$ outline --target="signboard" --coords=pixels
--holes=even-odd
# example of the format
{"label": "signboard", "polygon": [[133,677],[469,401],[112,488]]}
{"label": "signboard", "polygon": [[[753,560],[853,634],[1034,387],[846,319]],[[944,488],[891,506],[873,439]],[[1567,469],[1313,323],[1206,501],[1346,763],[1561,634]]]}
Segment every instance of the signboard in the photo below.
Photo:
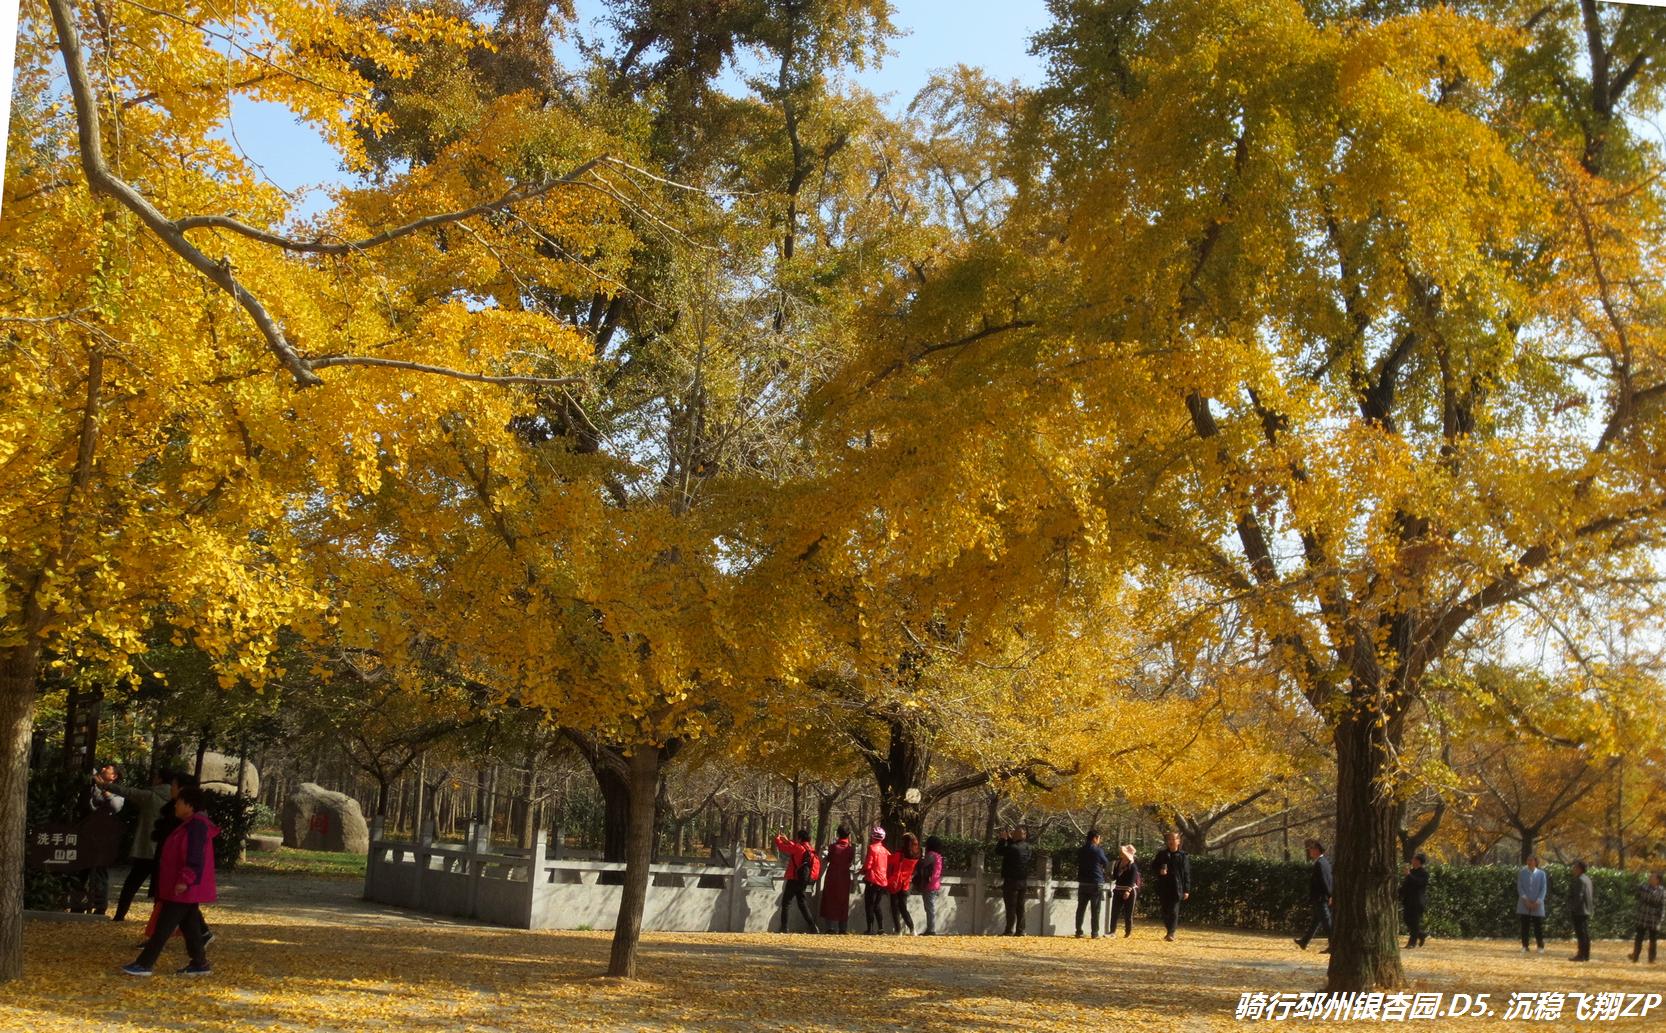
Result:
{"label": "signboard", "polygon": [[31,830],[27,836],[26,863],[30,868],[52,872],[67,872],[114,865],[119,858],[123,824],[108,813],[94,813],[77,822],[64,822],[44,824]]}
{"label": "signboard", "polygon": [[97,759],[98,723],[102,708],[102,691],[96,689],[89,692],[72,692],[69,697],[66,718],[65,761],[68,769],[77,772],[91,772]]}

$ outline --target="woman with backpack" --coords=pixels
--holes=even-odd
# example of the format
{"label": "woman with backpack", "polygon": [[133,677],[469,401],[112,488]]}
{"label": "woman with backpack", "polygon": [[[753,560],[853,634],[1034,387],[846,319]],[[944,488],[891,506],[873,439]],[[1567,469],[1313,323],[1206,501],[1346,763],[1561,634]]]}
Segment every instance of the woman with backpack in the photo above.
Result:
{"label": "woman with backpack", "polygon": [[893,923],[893,935],[900,934],[905,923],[910,935],[914,934],[914,926],[908,905],[908,898],[914,875],[922,855],[920,842],[913,833],[905,833],[897,851],[891,854],[890,860],[889,885]]}
{"label": "woman with backpack", "polygon": [[781,933],[789,932],[790,906],[795,900],[811,934],[820,931],[811,913],[806,898],[806,892],[819,876],[820,862],[808,830],[800,829],[794,841],[789,841],[778,831],[775,837],[775,847],[785,861],[785,888],[781,908]]}
{"label": "woman with backpack", "polygon": [[925,852],[913,875],[913,885],[922,898],[926,917],[926,928],[921,935],[928,936],[935,935],[936,907],[943,869],[942,843],[938,837],[933,836],[926,839]]}
{"label": "woman with backpack", "polygon": [[1136,850],[1132,844],[1123,844],[1120,849],[1111,872],[1112,902],[1110,918],[1106,928],[1107,935],[1112,935],[1120,917],[1123,925],[1125,938],[1131,936],[1131,923],[1138,892],[1142,882],[1141,875],[1136,859]]}

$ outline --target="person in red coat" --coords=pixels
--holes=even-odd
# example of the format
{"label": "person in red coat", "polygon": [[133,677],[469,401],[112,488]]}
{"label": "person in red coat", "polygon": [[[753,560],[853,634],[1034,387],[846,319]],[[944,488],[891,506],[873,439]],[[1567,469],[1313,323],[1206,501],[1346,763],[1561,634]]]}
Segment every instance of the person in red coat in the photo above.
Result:
{"label": "person in red coat", "polygon": [[883,843],[887,832],[881,827],[872,828],[863,866],[863,874],[865,882],[864,907],[868,935],[876,935],[883,932],[883,917],[880,903],[889,896],[890,854]]}
{"label": "person in red coat", "polygon": [[824,867],[825,872],[819,909],[825,932],[847,933],[855,849],[846,826],[840,825],[837,830],[836,841],[827,848]]}
{"label": "person in red coat", "polygon": [[820,931],[810,912],[806,898],[806,890],[814,884],[819,874],[820,862],[808,830],[802,829],[797,832],[795,840],[790,841],[778,832],[774,838],[775,847],[785,861],[785,888],[781,908],[781,933],[789,932],[790,906],[795,900],[811,934]]}
{"label": "person in red coat", "polygon": [[909,910],[908,899],[915,870],[919,863],[922,853],[918,838],[912,833],[905,833],[897,850],[891,854],[888,883],[890,891],[893,926],[893,934],[900,934],[905,924],[911,936],[914,932],[914,924]]}
{"label": "person in red coat", "polygon": [[182,788],[174,800],[174,813],[181,823],[165,840],[157,858],[159,911],[155,930],[136,960],[121,970],[133,976],[150,976],[162,950],[176,929],[182,929],[191,962],[179,972],[186,975],[206,975],[212,971],[206,957],[200,906],[217,900],[213,841],[219,830],[204,813],[204,796],[201,788],[191,786]]}

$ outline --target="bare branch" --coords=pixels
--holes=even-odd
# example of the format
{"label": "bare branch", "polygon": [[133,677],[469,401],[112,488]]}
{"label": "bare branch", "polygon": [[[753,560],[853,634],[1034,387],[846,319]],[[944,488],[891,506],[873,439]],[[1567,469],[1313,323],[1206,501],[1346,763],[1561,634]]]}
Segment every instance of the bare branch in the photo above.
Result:
{"label": "bare branch", "polygon": [[305,360],[314,369],[352,365],[390,368],[450,377],[469,381],[496,384],[519,384],[539,386],[564,386],[584,382],[582,377],[567,377],[557,378],[520,375],[492,375],[458,370],[410,361],[379,357],[361,356],[324,356]]}

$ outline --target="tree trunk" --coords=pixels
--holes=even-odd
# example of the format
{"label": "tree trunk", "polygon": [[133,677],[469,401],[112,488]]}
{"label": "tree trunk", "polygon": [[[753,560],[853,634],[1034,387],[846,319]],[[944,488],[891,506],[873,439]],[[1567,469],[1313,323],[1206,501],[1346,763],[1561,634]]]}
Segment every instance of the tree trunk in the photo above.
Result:
{"label": "tree trunk", "polygon": [[880,797],[879,824],[885,828],[890,842],[896,842],[904,832],[921,833],[926,810],[922,803],[908,802],[907,791],[912,788],[923,791],[930,767],[930,752],[911,728],[899,722],[890,722],[889,743],[884,759],[868,756]]}
{"label": "tree trunk", "polygon": [[[629,780],[606,763],[602,762],[592,766],[600,791],[604,807],[603,824],[603,861],[624,863],[627,859],[628,840],[631,824],[631,789]],[[648,807],[652,812],[652,800]]]}
{"label": "tree trunk", "polygon": [[607,974],[614,977],[635,978],[638,946],[649,883],[654,844],[655,803],[662,760],[660,749],[648,746],[638,746],[629,757],[630,773],[628,784],[630,812],[625,862],[625,877]]}
{"label": "tree trunk", "polygon": [[20,978],[23,970],[22,909],[29,745],[38,661],[38,645],[31,639],[26,645],[0,649],[0,984]]}
{"label": "tree trunk", "polygon": [[1396,904],[1397,840],[1402,808],[1386,782],[1393,749],[1397,744],[1399,720],[1393,718],[1386,727],[1379,726],[1376,713],[1358,705],[1340,720],[1334,734],[1337,762],[1337,840],[1334,852],[1334,926],[1327,984],[1330,992],[1361,992],[1402,987],[1405,981],[1398,951],[1398,913]]}
{"label": "tree trunk", "polygon": [[818,793],[817,808],[817,823],[815,833],[815,842],[818,850],[828,844],[831,831],[832,815],[837,799],[837,793]]}
{"label": "tree trunk", "polygon": [[1537,842],[1537,829],[1517,828],[1520,842],[1520,861],[1524,866],[1528,859],[1535,854]]}

